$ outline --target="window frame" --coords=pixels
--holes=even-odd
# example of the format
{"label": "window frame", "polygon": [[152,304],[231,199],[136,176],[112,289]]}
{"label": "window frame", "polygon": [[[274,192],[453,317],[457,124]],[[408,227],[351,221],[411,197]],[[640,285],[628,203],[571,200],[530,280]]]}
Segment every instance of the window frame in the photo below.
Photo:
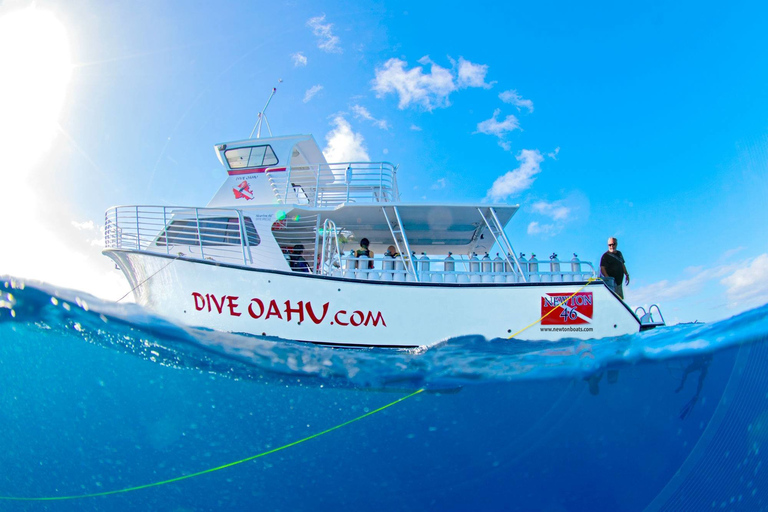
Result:
{"label": "window frame", "polygon": [[[263,145],[247,146],[233,148],[229,148],[224,151],[224,158],[227,162],[227,166],[232,170],[236,170],[267,167],[274,166],[279,164],[279,158],[270,144],[261,144]],[[243,166],[234,166],[228,155],[231,152],[245,151],[243,150],[248,150],[248,156]],[[264,148],[260,164],[251,165],[251,157],[252,159],[254,149],[258,149],[260,148]],[[275,162],[265,163],[265,161],[269,155]]]}

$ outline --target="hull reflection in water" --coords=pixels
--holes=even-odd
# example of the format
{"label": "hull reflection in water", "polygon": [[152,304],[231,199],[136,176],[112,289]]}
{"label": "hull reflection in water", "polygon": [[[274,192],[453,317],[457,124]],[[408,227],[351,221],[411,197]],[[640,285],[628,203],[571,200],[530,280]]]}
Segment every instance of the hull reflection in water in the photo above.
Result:
{"label": "hull reflection in water", "polygon": [[[761,458],[768,438],[768,385],[767,306],[712,325],[681,325],[599,342],[522,343],[465,336],[425,352],[340,350],[186,329],[159,319],[132,305],[116,305],[50,287],[7,288],[0,299],[0,409],[5,429],[0,448],[6,473],[0,485],[1,496],[50,497],[123,489],[202,471],[291,443],[377,409],[423,386],[427,391],[353,424],[257,460],[187,480],[117,495],[56,503],[57,510],[216,509],[320,510],[329,509],[388,510],[647,510],[760,509],[767,482]],[[2,502],[3,510],[29,510],[30,503]]]}

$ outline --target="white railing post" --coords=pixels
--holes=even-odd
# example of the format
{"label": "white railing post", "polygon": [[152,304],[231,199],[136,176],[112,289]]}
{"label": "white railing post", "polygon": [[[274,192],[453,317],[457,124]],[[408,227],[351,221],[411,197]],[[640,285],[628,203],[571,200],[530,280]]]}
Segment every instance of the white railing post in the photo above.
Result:
{"label": "white railing post", "polygon": [[[241,210],[234,210],[236,213],[238,218],[240,238],[240,242],[243,256],[243,264],[246,265],[248,264],[248,260],[246,250],[247,238],[247,234]],[[202,240],[201,242],[201,255],[202,253]]]}
{"label": "white railing post", "polygon": [[292,168],[288,166],[286,170],[287,174],[286,179],[285,192],[283,196],[283,204],[287,203],[287,195],[291,180],[291,174]]}
{"label": "white railing post", "polygon": [[[117,235],[118,219],[118,209],[116,206],[115,211],[114,219],[115,221],[115,232]],[[118,248],[123,248],[118,244],[122,243],[122,239],[117,240],[116,236],[115,243],[115,247]]]}
{"label": "white railing post", "polygon": [[137,238],[137,250],[141,251],[140,229],[139,228],[139,208],[137,205],[135,208],[135,217],[137,233],[136,240]]}
{"label": "white railing post", "polygon": [[170,255],[170,251],[169,247],[170,247],[168,232],[167,213],[167,207],[163,206],[163,228],[165,236],[166,255]]}
{"label": "white railing post", "polygon": [[197,229],[198,240],[200,244],[200,251],[201,251],[200,255],[201,259],[204,259],[204,252],[203,243],[199,222],[199,215],[198,208],[195,208],[196,225]]}

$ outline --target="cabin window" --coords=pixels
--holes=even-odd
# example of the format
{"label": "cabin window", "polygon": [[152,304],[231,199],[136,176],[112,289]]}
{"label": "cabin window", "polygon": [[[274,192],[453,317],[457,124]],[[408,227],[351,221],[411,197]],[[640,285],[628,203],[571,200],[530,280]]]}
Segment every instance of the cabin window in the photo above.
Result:
{"label": "cabin window", "polygon": [[[218,217],[200,218],[199,225],[199,233],[203,246],[241,245],[241,241],[238,218]],[[166,230],[157,240],[157,246],[174,245],[186,245],[197,246],[201,245],[198,235],[197,221],[193,219],[179,219],[172,221]],[[243,217],[248,246],[254,247],[260,245],[260,237],[251,219]]]}
{"label": "cabin window", "polygon": [[231,169],[258,167],[270,166],[278,163],[278,159],[270,145],[262,145],[260,146],[232,149],[225,151],[225,156]]}

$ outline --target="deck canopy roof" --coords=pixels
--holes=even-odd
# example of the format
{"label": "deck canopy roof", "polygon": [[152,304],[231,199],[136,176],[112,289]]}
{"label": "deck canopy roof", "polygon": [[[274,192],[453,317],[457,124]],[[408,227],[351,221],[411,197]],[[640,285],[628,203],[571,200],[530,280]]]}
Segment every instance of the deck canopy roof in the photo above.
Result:
{"label": "deck canopy roof", "polygon": [[450,251],[456,254],[466,254],[471,251],[488,251],[494,243],[495,239],[486,225],[480,212],[492,223],[491,208],[495,211],[501,225],[505,226],[520,206],[477,204],[426,204],[380,203],[359,205],[342,205],[332,210],[323,210],[294,208],[289,215],[320,215],[320,226],[327,219],[332,220],[340,232],[347,232],[353,235],[351,243],[347,243],[347,249],[356,248],[361,238],[368,238],[371,243],[371,249],[381,255],[388,246],[395,244],[384,211],[395,226],[397,221],[393,211],[396,206],[412,251],[445,254]]}

